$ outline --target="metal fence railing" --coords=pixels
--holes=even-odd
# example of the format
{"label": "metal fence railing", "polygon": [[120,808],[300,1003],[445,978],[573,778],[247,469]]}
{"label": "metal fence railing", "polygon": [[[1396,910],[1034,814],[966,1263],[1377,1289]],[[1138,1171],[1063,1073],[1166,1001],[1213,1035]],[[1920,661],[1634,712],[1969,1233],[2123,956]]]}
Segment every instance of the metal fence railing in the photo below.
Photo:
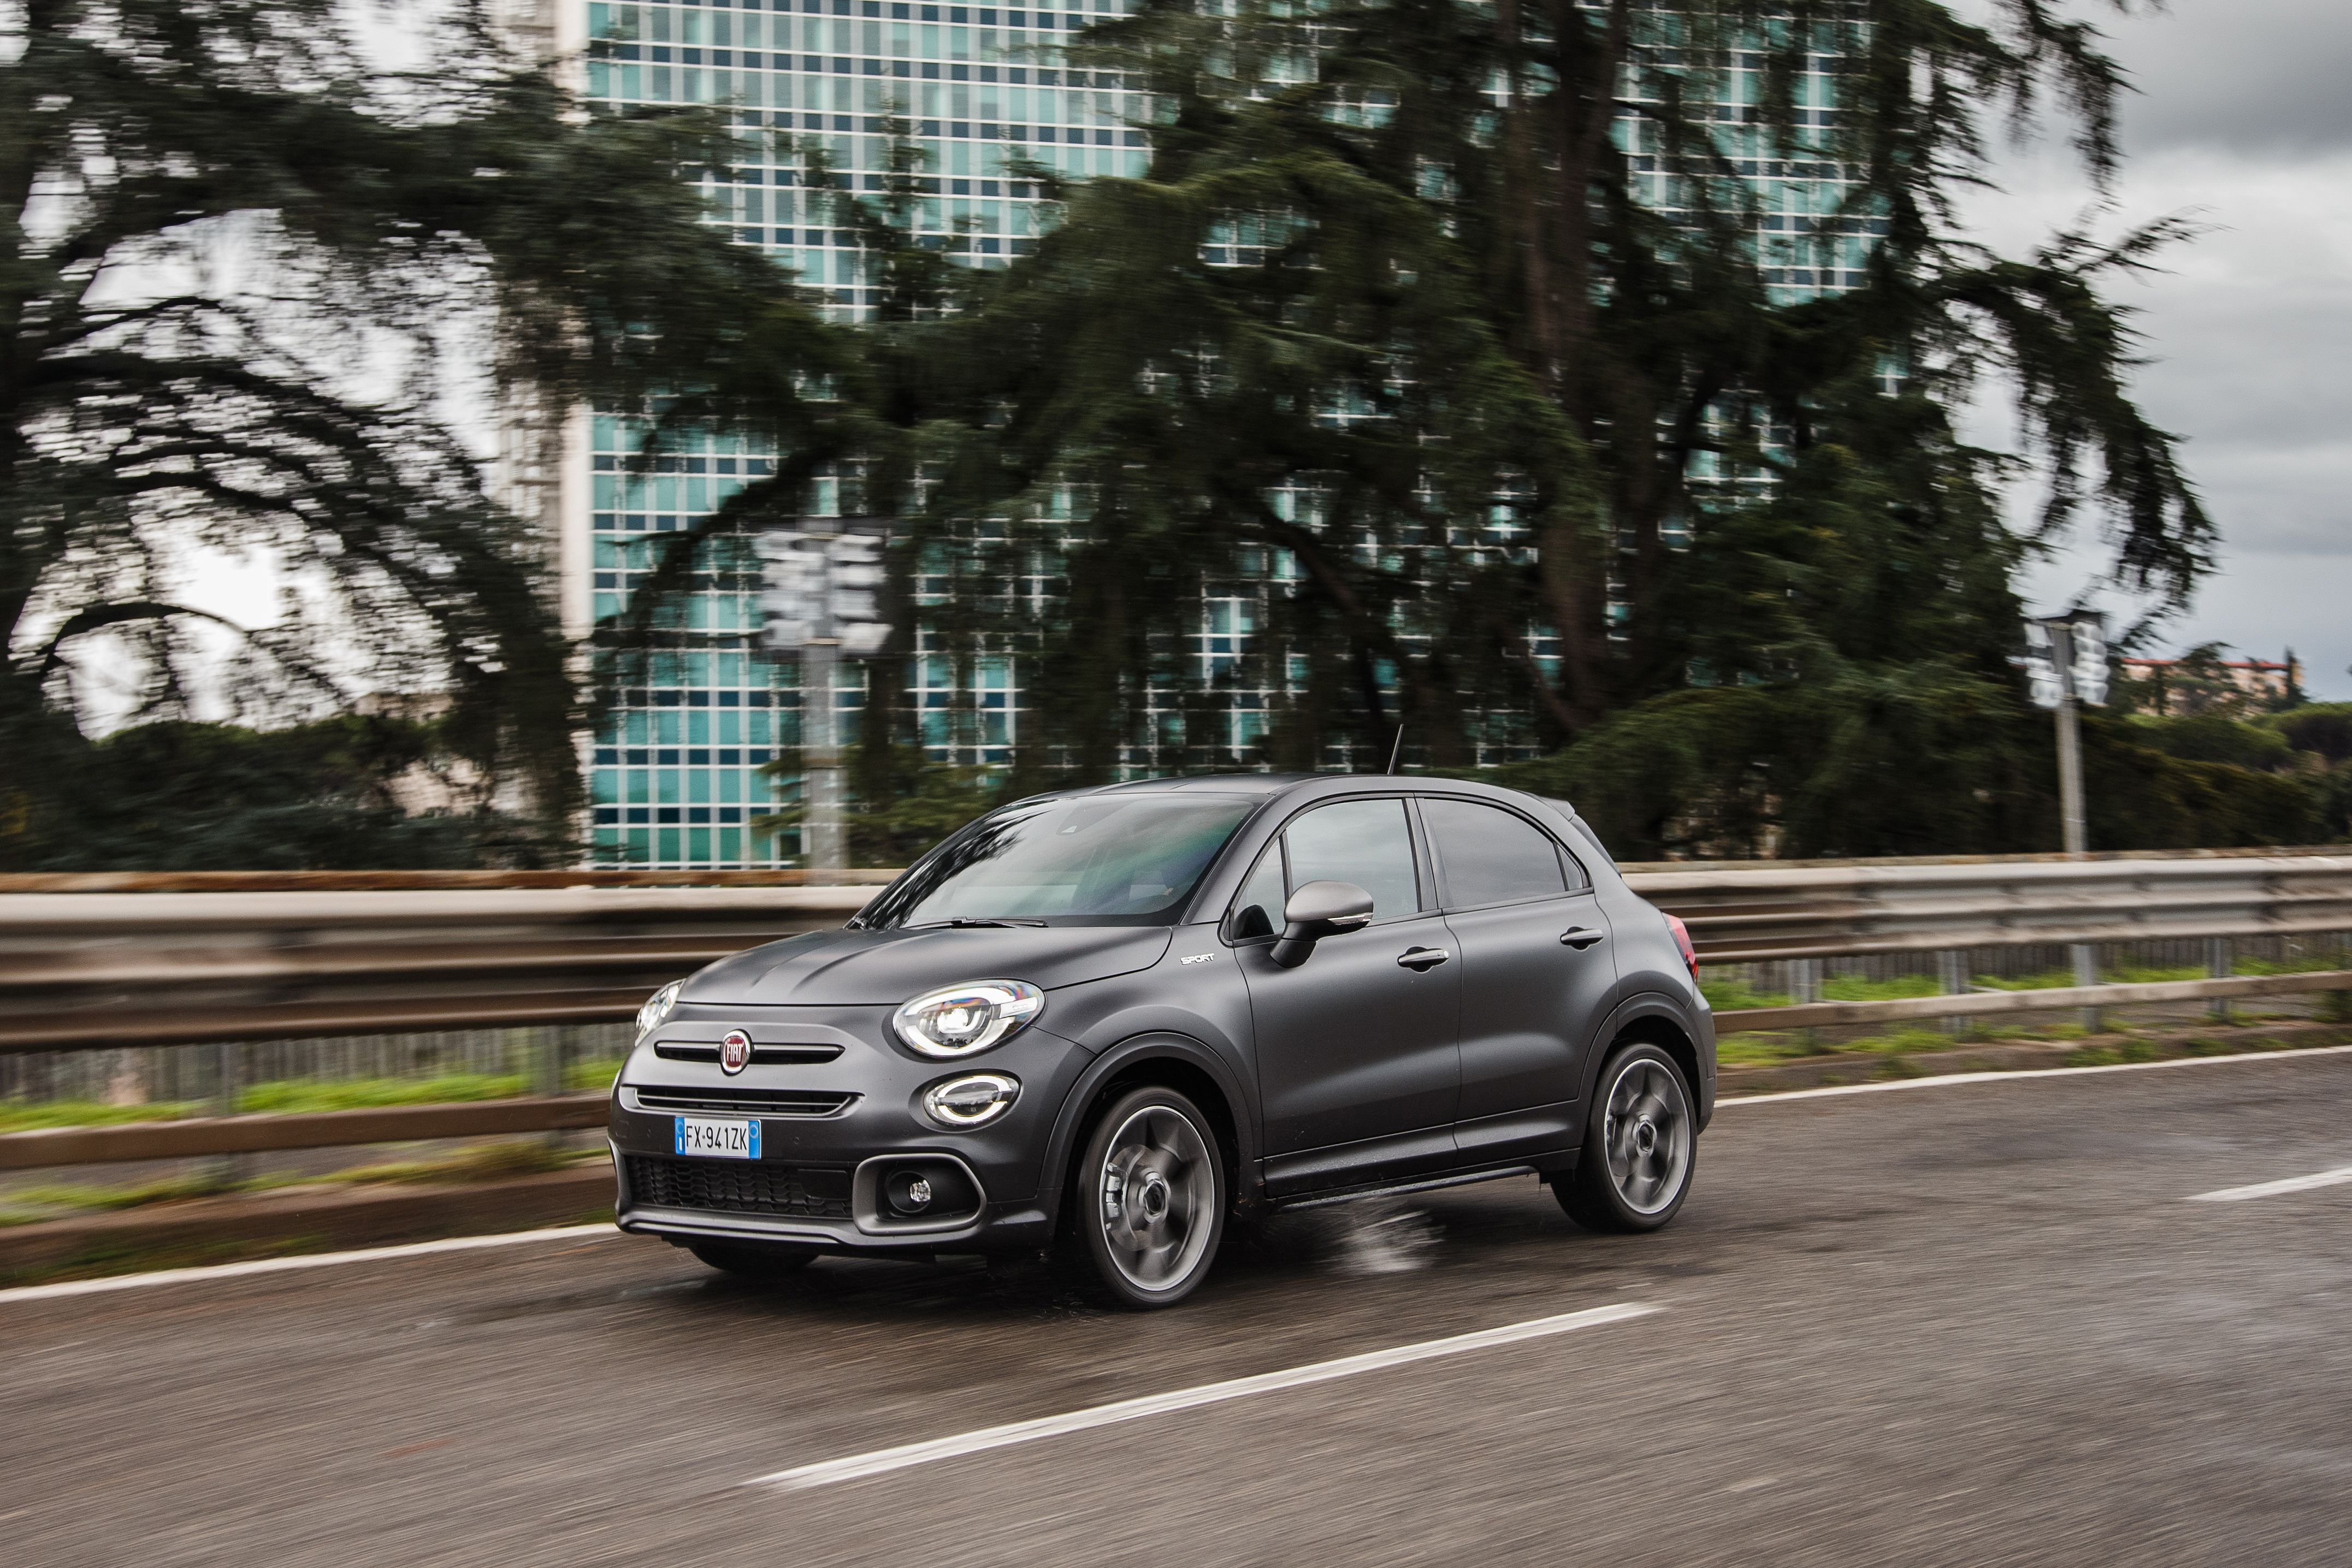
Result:
{"label": "metal fence railing", "polygon": [[[686,873],[235,873],[0,878],[0,1053],[122,1051],[152,1047],[528,1028],[547,1040],[562,1027],[625,1021],[651,989],[718,957],[786,934],[840,924],[891,873],[872,871],[850,886],[803,886],[772,873],[714,873],[698,886],[659,885]],[[1787,1005],[1720,1011],[1724,1030],[1798,1029],[2352,989],[2352,962],[2263,976],[2229,973],[2232,944],[2284,937],[2327,953],[2352,925],[2352,853],[2332,851],[1828,863],[1672,864],[1626,868],[1635,889],[1688,923],[1704,963],[1781,966],[1802,977]],[[593,1126],[601,1097],[562,1093],[560,1073],[541,1070],[537,1095],[476,1104],[201,1119],[0,1136],[0,1169]],[[2017,991],[1971,989],[1972,956],[2039,947],[2188,943],[2209,956],[2207,977]],[[1947,994],[1864,1001],[1819,1000],[1821,965],[1834,961],[1936,963]],[[233,1092],[237,1074],[226,1065],[215,1078]]]}

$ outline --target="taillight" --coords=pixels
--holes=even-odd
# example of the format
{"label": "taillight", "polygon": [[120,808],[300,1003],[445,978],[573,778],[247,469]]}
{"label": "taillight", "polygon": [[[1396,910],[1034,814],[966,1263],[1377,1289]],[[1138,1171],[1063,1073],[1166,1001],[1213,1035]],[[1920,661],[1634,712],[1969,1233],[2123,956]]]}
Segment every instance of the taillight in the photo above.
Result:
{"label": "taillight", "polygon": [[1678,949],[1695,982],[1698,977],[1699,961],[1686,925],[1683,920],[1671,915],[1666,915],[1664,918],[1674,936]]}

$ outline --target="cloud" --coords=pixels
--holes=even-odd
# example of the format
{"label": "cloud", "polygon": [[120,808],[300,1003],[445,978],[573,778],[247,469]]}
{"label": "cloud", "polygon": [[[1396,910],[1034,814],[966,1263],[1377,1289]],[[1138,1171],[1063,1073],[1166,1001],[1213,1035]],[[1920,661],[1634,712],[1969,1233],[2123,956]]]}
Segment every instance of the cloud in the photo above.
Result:
{"label": "cloud", "polygon": [[[2170,13],[2116,18],[2084,2],[2074,9],[2108,32],[2111,49],[2142,90],[2123,115],[2126,162],[2110,208],[2093,214],[2096,231],[2112,235],[2165,214],[2194,214],[2209,231],[2162,257],[2158,271],[2114,285],[2112,295],[2135,308],[2147,362],[2134,382],[2152,418],[2184,437],[2184,458],[2222,535],[2218,570],[2166,634],[2174,648],[2213,638],[2268,656],[2291,644],[2310,663],[2314,695],[2352,698],[2352,96],[2339,85],[2352,76],[2352,5],[2338,0],[2177,0]],[[2005,155],[1992,172],[2002,189],[1971,197],[1966,215],[1977,236],[2013,255],[2083,218],[2093,193],[2056,135]],[[2109,559],[2095,538],[2076,539],[2029,571],[2023,587],[2037,607],[2063,605],[2097,578]],[[1990,412],[1975,429],[1990,445],[2002,444],[2009,426]],[[2105,606],[2128,614],[2131,607],[2110,591]]]}
{"label": "cloud", "polygon": [[2352,77],[2352,10],[2340,0],[2176,0],[2166,9],[2097,20],[2138,89],[2120,114],[2126,144],[2137,150],[2203,149],[2268,157],[2307,157],[2352,148],[2352,98],[2343,85]]}

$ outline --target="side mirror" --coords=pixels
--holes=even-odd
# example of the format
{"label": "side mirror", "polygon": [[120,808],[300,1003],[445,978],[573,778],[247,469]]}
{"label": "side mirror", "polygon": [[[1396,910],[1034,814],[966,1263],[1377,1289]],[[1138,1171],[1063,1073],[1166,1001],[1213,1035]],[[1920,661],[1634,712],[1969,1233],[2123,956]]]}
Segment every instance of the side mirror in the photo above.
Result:
{"label": "side mirror", "polygon": [[1267,953],[1272,961],[1284,967],[1295,967],[1306,961],[1319,939],[1360,929],[1370,922],[1374,910],[1373,896],[1358,885],[1339,881],[1318,881],[1307,883],[1291,895],[1285,907],[1286,929]]}

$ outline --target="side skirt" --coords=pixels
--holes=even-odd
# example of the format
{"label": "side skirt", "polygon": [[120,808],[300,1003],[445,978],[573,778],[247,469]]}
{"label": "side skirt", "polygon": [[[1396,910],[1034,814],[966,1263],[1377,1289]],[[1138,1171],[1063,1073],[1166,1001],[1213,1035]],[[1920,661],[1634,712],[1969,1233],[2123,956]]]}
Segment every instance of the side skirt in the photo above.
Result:
{"label": "side skirt", "polygon": [[1361,1198],[1415,1193],[1530,1175],[1547,1177],[1560,1173],[1558,1159],[1547,1160],[1545,1170],[1526,1162],[1398,1182],[1374,1184],[1323,1192],[1272,1202],[1271,1208],[1284,1212],[1357,1200]]}

